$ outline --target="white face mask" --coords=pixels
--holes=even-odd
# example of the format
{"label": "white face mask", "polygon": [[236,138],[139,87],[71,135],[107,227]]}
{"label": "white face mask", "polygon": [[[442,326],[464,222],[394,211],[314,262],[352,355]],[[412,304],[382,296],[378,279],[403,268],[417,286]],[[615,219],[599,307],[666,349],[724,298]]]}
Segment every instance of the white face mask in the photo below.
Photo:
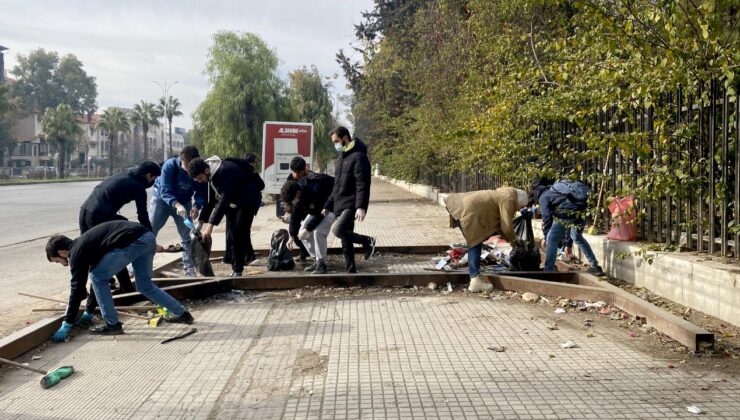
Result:
{"label": "white face mask", "polygon": [[344,148],[344,147],[341,143],[335,143],[334,146],[337,152],[342,152]]}

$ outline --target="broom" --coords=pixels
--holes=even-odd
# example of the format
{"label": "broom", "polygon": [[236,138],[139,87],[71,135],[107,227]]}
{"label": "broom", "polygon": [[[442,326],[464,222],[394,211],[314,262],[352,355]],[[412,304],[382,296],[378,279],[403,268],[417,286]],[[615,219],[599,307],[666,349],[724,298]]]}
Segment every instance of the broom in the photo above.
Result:
{"label": "broom", "polygon": [[600,186],[599,193],[597,200],[597,212],[594,217],[593,223],[586,232],[590,235],[594,235],[597,221],[601,212],[601,203],[603,194],[603,190],[605,185],[607,172],[609,167],[609,159],[612,151],[609,146],[607,153],[604,168],[602,175],[602,181]]}
{"label": "broom", "polygon": [[63,366],[52,371],[46,371],[34,368],[9,360],[0,357],[0,362],[23,369],[42,374],[43,376],[40,383],[45,390],[59,383],[63,379],[68,377],[74,373],[74,368],[71,366]]}

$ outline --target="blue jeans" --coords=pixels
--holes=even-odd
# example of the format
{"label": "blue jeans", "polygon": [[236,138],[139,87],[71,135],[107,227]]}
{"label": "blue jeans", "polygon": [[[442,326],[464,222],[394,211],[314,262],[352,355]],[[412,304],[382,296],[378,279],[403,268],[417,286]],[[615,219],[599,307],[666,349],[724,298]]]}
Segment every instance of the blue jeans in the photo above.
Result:
{"label": "blue jeans", "polygon": [[104,320],[109,324],[117,324],[118,320],[109,283],[112,275],[126,268],[127,264],[132,263],[135,274],[136,289],[147,298],[178,316],[185,312],[185,308],[169,294],[154,285],[151,278],[154,254],[156,253],[156,239],[153,233],[147,232],[125,248],[119,248],[108,251],[91,272],[92,284]]}
{"label": "blue jeans", "polygon": [[549,231],[546,239],[547,245],[546,252],[545,271],[555,271],[555,263],[558,250],[565,235],[568,230],[571,237],[575,245],[577,245],[586,258],[591,267],[598,267],[598,262],[589,244],[582,236],[583,225],[573,224],[568,224],[569,228],[563,222],[555,221]]}
{"label": "blue jeans", "polygon": [[482,251],[483,243],[481,243],[474,246],[468,248],[468,269],[470,278],[477,277],[480,273],[480,260]]}
{"label": "blue jeans", "polygon": [[[156,236],[161,229],[166,223],[170,216],[173,218],[180,236],[183,249],[182,257],[183,261],[183,267],[186,269],[194,267],[194,263],[191,256],[191,246],[192,240],[190,236],[190,229],[184,224],[184,220],[177,215],[176,209],[168,206],[166,202],[159,198],[153,197],[150,204],[149,215],[153,233]],[[189,213],[192,207],[191,203],[182,203]]]}

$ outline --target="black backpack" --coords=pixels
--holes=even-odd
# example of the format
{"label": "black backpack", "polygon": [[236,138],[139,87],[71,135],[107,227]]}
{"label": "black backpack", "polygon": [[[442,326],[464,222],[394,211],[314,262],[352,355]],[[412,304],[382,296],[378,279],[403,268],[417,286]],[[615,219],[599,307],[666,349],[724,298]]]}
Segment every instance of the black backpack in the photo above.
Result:
{"label": "black backpack", "polygon": [[295,266],[291,251],[287,248],[287,243],[289,239],[289,232],[285,229],[279,229],[273,233],[271,241],[271,250],[268,259],[268,271],[283,271],[292,270]]}

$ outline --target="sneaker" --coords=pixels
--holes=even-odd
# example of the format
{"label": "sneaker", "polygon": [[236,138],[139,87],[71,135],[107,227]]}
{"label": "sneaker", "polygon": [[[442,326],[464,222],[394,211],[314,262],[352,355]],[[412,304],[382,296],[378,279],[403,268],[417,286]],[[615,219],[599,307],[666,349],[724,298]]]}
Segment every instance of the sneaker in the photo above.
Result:
{"label": "sneaker", "polygon": [[176,323],[191,324],[195,321],[194,320],[193,316],[191,315],[189,311],[185,311],[182,315],[178,316],[172,315],[168,317],[165,317],[164,320],[169,323]]}
{"label": "sneaker", "polygon": [[468,290],[470,292],[476,293],[481,292],[489,292],[493,289],[493,285],[487,280],[483,280],[478,276],[471,278]]}
{"label": "sneaker", "polygon": [[106,336],[125,334],[122,327],[122,323],[118,323],[113,325],[107,323],[103,326],[91,327],[89,330],[90,334],[97,335],[108,335]]}
{"label": "sneaker", "polygon": [[197,277],[197,273],[195,269],[196,268],[191,267],[186,269],[185,270],[185,276],[188,277]]}
{"label": "sneaker", "polygon": [[228,276],[231,277],[242,277],[243,275],[243,273],[241,272],[233,272]]}
{"label": "sneaker", "polygon": [[312,272],[312,274],[316,275],[320,275],[327,274],[327,268],[326,264],[322,261],[321,261],[317,263],[315,268]]}
{"label": "sneaker", "polygon": [[599,265],[594,267],[590,267],[586,272],[590,274],[599,277],[606,276],[606,274]]}
{"label": "sneaker", "polygon": [[317,267],[317,263],[314,263],[304,269],[305,272],[313,272]]}
{"label": "sneaker", "polygon": [[370,237],[370,241],[368,246],[364,247],[364,260],[368,260],[374,255],[375,251],[376,244],[376,240],[374,237]]}

